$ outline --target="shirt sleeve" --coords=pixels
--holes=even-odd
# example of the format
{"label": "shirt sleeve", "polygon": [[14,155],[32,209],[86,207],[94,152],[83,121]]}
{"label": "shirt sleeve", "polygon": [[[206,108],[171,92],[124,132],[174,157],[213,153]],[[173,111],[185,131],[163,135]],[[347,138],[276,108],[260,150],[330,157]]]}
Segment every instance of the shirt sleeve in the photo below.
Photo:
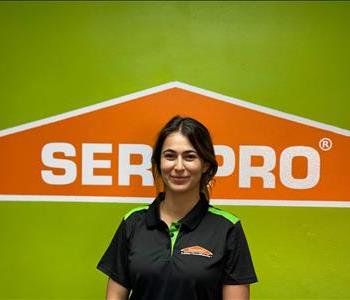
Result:
{"label": "shirt sleeve", "polygon": [[130,285],[128,273],[128,250],[126,232],[126,224],[124,219],[120,225],[115,234],[109,246],[99,262],[97,266],[97,270],[98,269],[107,275],[112,279],[128,289],[130,288]]}
{"label": "shirt sleeve", "polygon": [[225,263],[224,272],[223,284],[231,285],[242,284],[248,284],[252,283],[257,282],[257,279],[246,238],[244,234],[240,221],[231,228],[228,234],[227,240],[226,251],[227,251]]}

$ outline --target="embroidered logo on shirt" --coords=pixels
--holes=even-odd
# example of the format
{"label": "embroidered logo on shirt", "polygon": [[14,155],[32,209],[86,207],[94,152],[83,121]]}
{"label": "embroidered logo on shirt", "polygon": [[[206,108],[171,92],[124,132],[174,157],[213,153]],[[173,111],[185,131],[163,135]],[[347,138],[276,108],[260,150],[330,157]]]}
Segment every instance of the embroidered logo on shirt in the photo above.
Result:
{"label": "embroidered logo on shirt", "polygon": [[181,249],[181,254],[186,255],[193,255],[202,256],[210,258],[213,256],[213,253],[206,249],[200,246],[190,246],[192,247],[188,247]]}

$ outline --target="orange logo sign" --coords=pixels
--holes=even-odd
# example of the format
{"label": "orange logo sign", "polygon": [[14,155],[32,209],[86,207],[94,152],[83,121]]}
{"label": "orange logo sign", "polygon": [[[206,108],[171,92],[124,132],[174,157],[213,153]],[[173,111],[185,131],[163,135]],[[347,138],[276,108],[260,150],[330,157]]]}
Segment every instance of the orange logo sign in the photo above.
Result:
{"label": "orange logo sign", "polygon": [[160,128],[175,114],[191,116],[203,122],[212,133],[216,153],[220,164],[212,197],[214,204],[330,206],[350,207],[350,155],[350,131],[323,124],[277,111],[177,82],[172,82],[157,87],[35,122],[0,131],[0,200],[127,202],[151,202],[155,192],[150,160],[153,143]]}
{"label": "orange logo sign", "polygon": [[192,255],[208,257],[209,258],[213,256],[213,253],[206,249],[200,246],[192,246],[190,247],[182,248],[180,253],[184,255]]}

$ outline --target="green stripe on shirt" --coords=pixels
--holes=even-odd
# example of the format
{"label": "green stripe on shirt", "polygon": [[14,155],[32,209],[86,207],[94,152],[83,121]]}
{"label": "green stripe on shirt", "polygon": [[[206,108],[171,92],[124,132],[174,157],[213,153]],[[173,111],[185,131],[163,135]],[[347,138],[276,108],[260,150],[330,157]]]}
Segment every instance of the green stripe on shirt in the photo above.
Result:
{"label": "green stripe on shirt", "polygon": [[214,207],[209,207],[208,211],[214,214],[223,216],[225,218],[232,222],[234,224],[235,224],[240,220],[236,216],[230,213]]}
{"label": "green stripe on shirt", "polygon": [[144,209],[148,209],[148,206],[140,206],[142,207],[137,207],[131,210],[127,213],[124,215],[124,220],[125,220],[132,214],[137,211],[144,210]]}

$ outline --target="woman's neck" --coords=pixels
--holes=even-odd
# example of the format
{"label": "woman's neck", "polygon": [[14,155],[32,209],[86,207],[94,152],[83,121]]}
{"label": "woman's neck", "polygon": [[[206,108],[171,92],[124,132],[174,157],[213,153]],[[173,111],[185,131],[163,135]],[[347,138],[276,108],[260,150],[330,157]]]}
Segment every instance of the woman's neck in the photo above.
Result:
{"label": "woman's neck", "polygon": [[185,193],[175,193],[170,191],[166,191],[165,195],[165,199],[161,202],[160,211],[160,216],[163,221],[169,226],[173,222],[177,221],[184,217],[197,203],[200,197],[198,189],[193,191],[189,191]]}

